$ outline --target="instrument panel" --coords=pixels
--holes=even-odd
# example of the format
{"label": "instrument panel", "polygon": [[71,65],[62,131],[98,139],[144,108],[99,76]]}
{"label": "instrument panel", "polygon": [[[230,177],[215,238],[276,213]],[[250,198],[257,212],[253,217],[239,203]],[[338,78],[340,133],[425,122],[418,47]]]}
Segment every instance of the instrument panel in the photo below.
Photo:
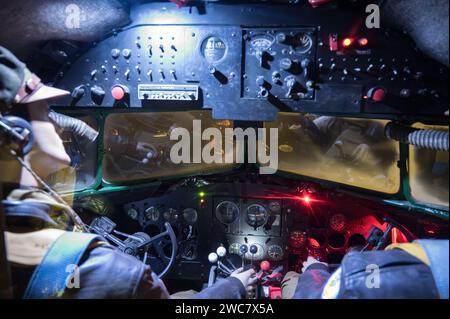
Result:
{"label": "instrument panel", "polygon": [[58,87],[72,91],[72,95],[57,106],[120,109],[146,108],[153,111],[211,109],[215,119],[270,121],[275,119],[278,112],[305,112],[343,114],[374,114],[392,117],[402,115],[441,115],[448,109],[448,68],[422,55],[406,35],[390,30],[367,29],[361,22],[365,12],[339,10],[339,13],[328,7],[314,9],[307,6],[291,5],[231,5],[211,4],[206,14],[201,15],[188,9],[154,3],[135,7],[132,11],[133,24],[125,28],[116,30],[101,41],[94,43],[85,51],[77,51],[58,71],[54,82]]}
{"label": "instrument panel", "polygon": [[[347,252],[354,249],[359,250],[368,245],[368,238],[374,228],[384,231],[387,225],[384,217],[389,216],[400,223],[416,236],[420,238],[445,237],[448,230],[448,223],[435,219],[422,216],[418,222],[417,217],[391,208],[386,213],[386,207],[376,202],[326,189],[312,183],[290,184],[294,182],[286,180],[284,184],[261,184],[224,182],[210,182],[197,186],[186,182],[163,192],[157,188],[144,187],[117,194],[113,192],[84,198],[80,202],[93,203],[115,203],[100,214],[112,220],[120,232],[131,234],[135,237],[152,237],[158,235],[164,228],[164,222],[170,223],[176,235],[179,247],[176,259],[168,278],[172,279],[207,280],[210,266],[208,255],[219,247],[224,247],[229,255],[238,255],[244,263],[257,265],[263,261],[269,261],[272,268],[281,267],[285,273],[290,270],[300,272],[304,261],[310,256],[337,266]],[[163,269],[171,253],[169,241],[163,241],[158,246],[151,249],[145,261],[157,272]],[[164,253],[162,258],[152,257],[153,250]]]}

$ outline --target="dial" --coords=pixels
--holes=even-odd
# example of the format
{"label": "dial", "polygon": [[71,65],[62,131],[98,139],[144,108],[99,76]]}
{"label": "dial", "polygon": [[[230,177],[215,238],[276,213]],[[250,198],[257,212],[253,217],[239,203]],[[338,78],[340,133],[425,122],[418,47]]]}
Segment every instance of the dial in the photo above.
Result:
{"label": "dial", "polygon": [[217,207],[216,208],[216,218],[222,223],[226,224],[230,224],[234,222],[237,218],[239,214],[239,208],[234,202],[228,201],[224,201],[220,203],[219,203]]}
{"label": "dial", "polygon": [[254,35],[250,40],[250,47],[252,48],[252,52],[259,52],[266,51],[271,47],[274,42],[274,37],[268,34],[257,34],[259,35]]}
{"label": "dial", "polygon": [[268,249],[268,257],[272,260],[277,261],[282,260],[284,253],[282,247],[278,245],[270,245]]}
{"label": "dial", "polygon": [[305,53],[309,51],[312,47],[313,42],[312,38],[309,34],[303,33],[299,33],[293,38],[292,42],[292,46],[294,50],[298,53]]}
{"label": "dial", "polygon": [[302,231],[292,231],[289,235],[289,241],[291,246],[296,248],[301,247],[306,243],[306,233]]}
{"label": "dial", "polygon": [[160,213],[158,209],[156,207],[152,206],[145,210],[145,214],[144,215],[147,221],[148,220],[154,222],[158,221],[160,217]]}
{"label": "dial", "polygon": [[230,248],[228,250],[230,254],[235,254],[240,255],[240,244],[238,243],[233,243],[228,247]]}
{"label": "dial", "polygon": [[330,228],[335,231],[337,232],[341,232],[345,230],[347,223],[346,217],[342,214],[335,214],[333,215],[332,215],[329,221]]}
{"label": "dial", "polygon": [[206,60],[210,63],[214,63],[218,62],[224,58],[226,54],[227,48],[227,47],[224,41],[218,37],[214,36],[210,36],[204,40],[201,46],[201,50],[202,54]]}
{"label": "dial", "polygon": [[281,209],[281,205],[279,201],[273,201],[269,203],[269,210],[272,212],[279,212]]}
{"label": "dial", "polygon": [[196,223],[198,219],[198,214],[196,210],[192,208],[187,208],[183,210],[183,217],[186,222],[191,225]]}
{"label": "dial", "polygon": [[261,227],[262,226],[267,222],[268,216],[268,212],[265,207],[259,204],[253,204],[248,207],[246,211],[246,220],[249,225],[255,228]]}
{"label": "dial", "polygon": [[170,223],[174,223],[178,220],[179,216],[178,211],[172,208],[170,208],[166,211],[165,211],[163,215],[166,221]]}

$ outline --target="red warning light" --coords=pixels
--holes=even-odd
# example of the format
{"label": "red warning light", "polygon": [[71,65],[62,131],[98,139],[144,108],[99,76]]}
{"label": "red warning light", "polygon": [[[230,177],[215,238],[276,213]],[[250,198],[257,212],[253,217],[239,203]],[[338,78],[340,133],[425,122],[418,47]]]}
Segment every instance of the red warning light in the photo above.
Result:
{"label": "red warning light", "polygon": [[360,40],[359,38],[359,42],[358,40],[360,46],[367,46],[369,42],[367,38],[361,38]]}
{"label": "red warning light", "polygon": [[352,38],[345,38],[342,42],[343,46],[345,47],[349,47],[351,44],[352,46],[353,40]]}

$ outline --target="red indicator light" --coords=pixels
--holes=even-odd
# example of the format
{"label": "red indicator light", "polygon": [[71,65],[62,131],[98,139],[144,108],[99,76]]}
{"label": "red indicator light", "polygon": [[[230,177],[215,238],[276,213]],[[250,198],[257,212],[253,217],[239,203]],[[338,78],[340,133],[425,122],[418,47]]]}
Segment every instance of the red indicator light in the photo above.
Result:
{"label": "red indicator light", "polygon": [[359,44],[360,46],[364,46],[368,45],[369,42],[367,38],[363,38],[359,39]]}
{"label": "red indicator light", "polygon": [[112,88],[111,93],[114,99],[118,101],[123,99],[125,95],[126,92],[125,91],[122,87],[118,86],[116,86]]}
{"label": "red indicator light", "polygon": [[353,43],[353,39],[349,38],[345,38],[342,42],[342,43],[344,47],[348,47]]}

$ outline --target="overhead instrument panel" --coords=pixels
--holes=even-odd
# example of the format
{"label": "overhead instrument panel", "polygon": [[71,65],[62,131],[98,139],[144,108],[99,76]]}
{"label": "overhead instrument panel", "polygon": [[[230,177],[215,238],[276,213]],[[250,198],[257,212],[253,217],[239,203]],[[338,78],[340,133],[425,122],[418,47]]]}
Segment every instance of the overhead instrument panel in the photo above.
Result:
{"label": "overhead instrument panel", "polygon": [[316,114],[356,114],[370,117],[374,115],[393,118],[403,115],[442,115],[448,108],[448,68],[422,54],[407,35],[392,30],[368,29],[360,21],[365,21],[365,12],[340,10],[338,14],[330,5],[315,9],[305,5],[272,5],[268,4],[228,6],[214,3],[208,4],[205,13],[200,13],[190,8],[178,8],[173,4],[150,3],[132,8],[133,24],[108,35],[101,41],[92,44],[88,50],[75,54],[57,71],[55,85],[73,93],[57,106],[106,108],[111,109],[142,108],[153,111],[212,109],[214,119],[274,121],[278,112],[312,112]]}

